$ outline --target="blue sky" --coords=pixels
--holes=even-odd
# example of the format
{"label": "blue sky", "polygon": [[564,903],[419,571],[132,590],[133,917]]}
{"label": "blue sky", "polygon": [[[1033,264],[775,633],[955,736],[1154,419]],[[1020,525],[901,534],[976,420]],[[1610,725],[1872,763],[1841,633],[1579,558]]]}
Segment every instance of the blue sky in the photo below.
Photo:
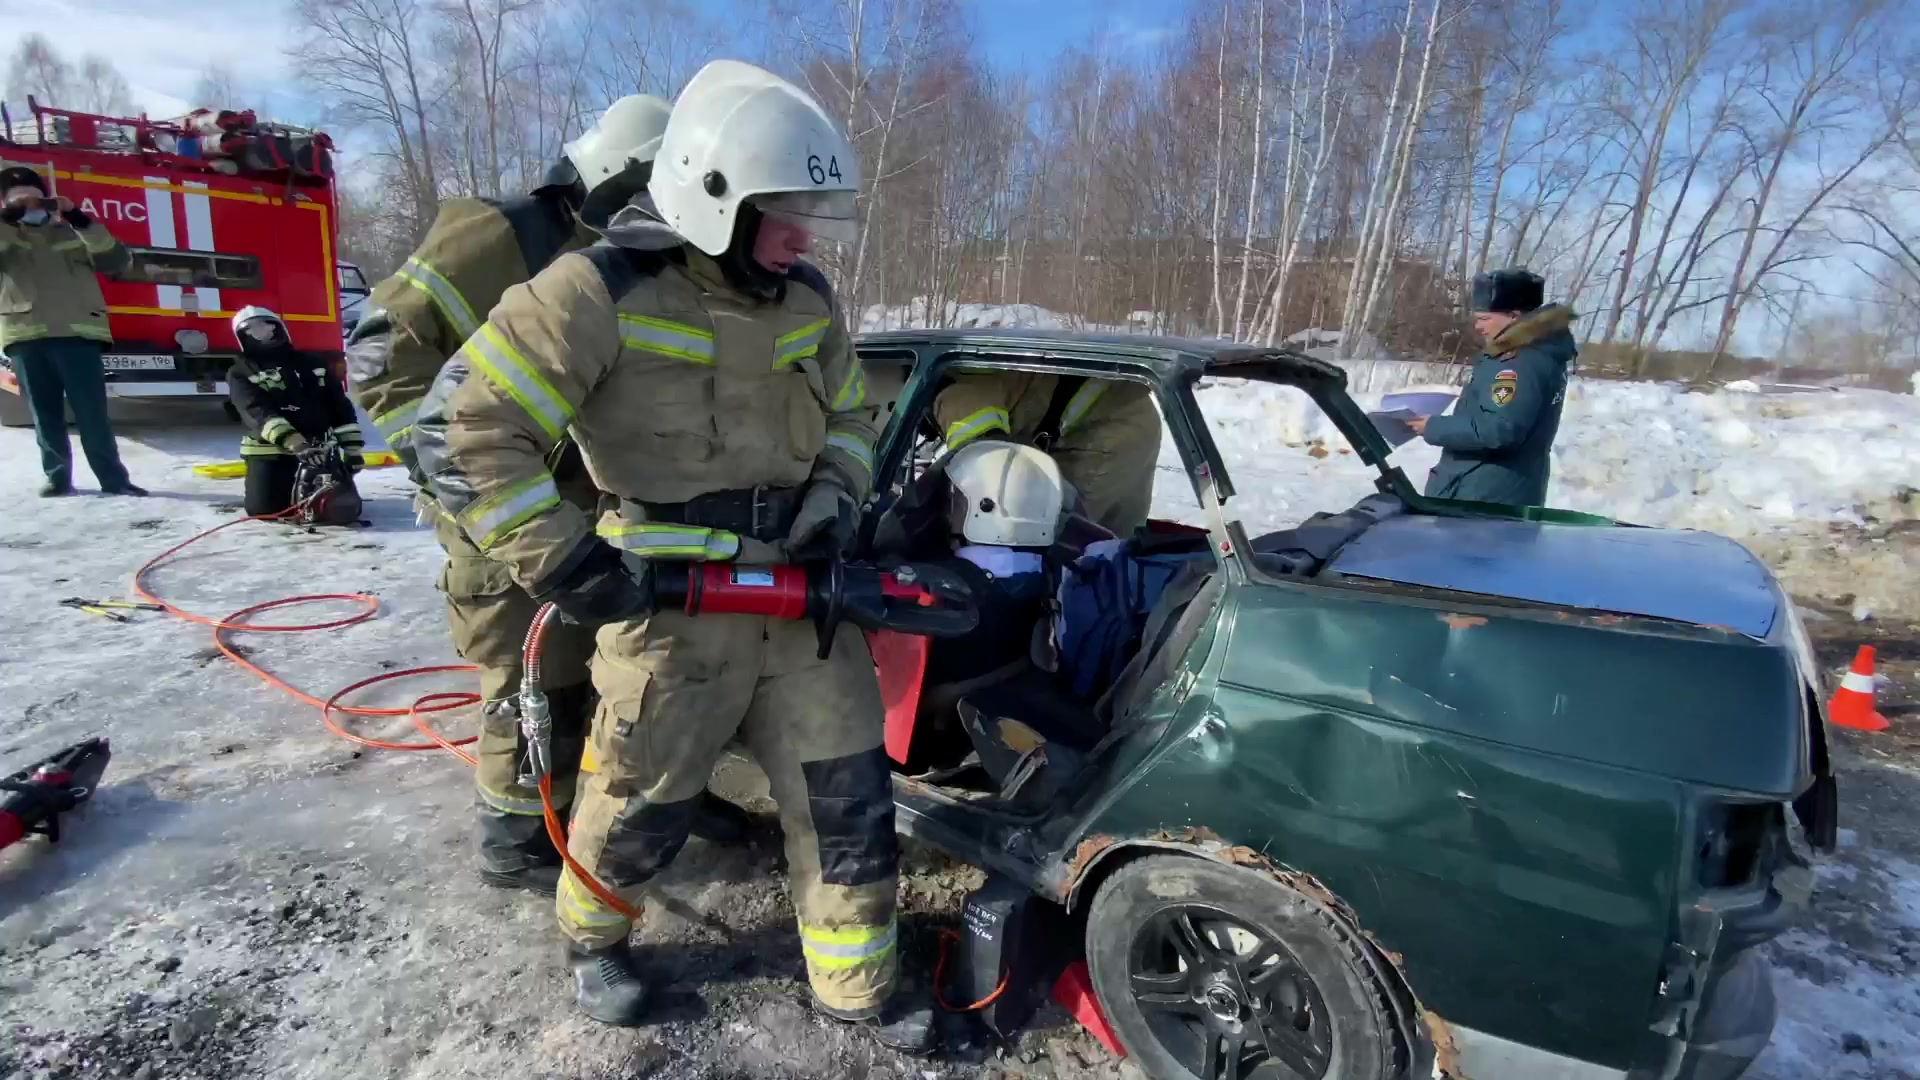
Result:
{"label": "blue sky", "polygon": [[1151,46],[1182,29],[1186,6],[1173,0],[969,0],[966,7],[984,53],[998,65],[1011,66],[1044,62],[1074,43],[1090,47],[1105,33],[1110,48],[1117,52]]}
{"label": "blue sky", "polygon": [[[269,108],[289,120],[311,119],[310,108],[295,88],[286,56],[291,6],[280,0],[198,0],[188,9],[140,0],[30,0],[39,16],[32,23],[54,36],[57,46],[72,59],[89,50],[111,58],[132,83],[136,104],[159,116],[180,112],[206,65],[219,61],[233,69],[243,85],[259,89]],[[1182,27],[1186,6],[1181,0],[963,0],[965,13],[983,53],[997,65],[1012,69],[1045,63],[1071,44],[1094,47],[1104,37],[1109,51],[1122,54],[1155,46]],[[11,52],[27,27],[12,20],[0,25],[0,54]],[[757,0],[733,0],[745,18],[762,7]]]}

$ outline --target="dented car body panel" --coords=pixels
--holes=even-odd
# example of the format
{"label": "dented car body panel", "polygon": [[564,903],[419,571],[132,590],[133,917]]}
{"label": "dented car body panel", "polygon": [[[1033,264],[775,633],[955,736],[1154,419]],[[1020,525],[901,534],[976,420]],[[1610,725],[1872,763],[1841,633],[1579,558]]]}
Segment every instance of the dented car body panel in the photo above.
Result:
{"label": "dented car body panel", "polygon": [[[1176,621],[1162,677],[1132,700],[1070,787],[1040,814],[952,799],[932,784],[896,778],[900,827],[970,861],[1019,878],[1040,894],[1079,908],[1105,873],[1138,851],[1172,848],[1303,876],[1369,937],[1426,1020],[1442,1062],[1471,1077],[1734,1077],[1765,1046],[1773,999],[1752,947],[1782,930],[1811,887],[1806,847],[1832,844],[1834,795],[1810,654],[1790,604],[1763,565],[1735,543],[1705,534],[1641,529],[1575,513],[1426,500],[1388,460],[1386,446],[1348,395],[1340,369],[1298,354],[1169,339],[971,331],[903,331],[857,339],[864,360],[909,370],[878,453],[877,488],[899,480],[939,382],[957,365],[1129,378],[1151,385],[1204,513],[1215,573]],[[1403,510],[1365,528],[1310,573],[1278,568],[1232,516],[1233,485],[1192,389],[1201,376],[1245,375],[1301,388],[1327,413]]]}

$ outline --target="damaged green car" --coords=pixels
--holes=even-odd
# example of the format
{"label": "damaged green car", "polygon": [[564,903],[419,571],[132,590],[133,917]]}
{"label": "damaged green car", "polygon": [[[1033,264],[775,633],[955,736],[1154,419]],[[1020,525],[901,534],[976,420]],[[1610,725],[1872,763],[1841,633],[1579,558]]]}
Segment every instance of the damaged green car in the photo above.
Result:
{"label": "damaged green car", "polygon": [[[1024,370],[1150,387],[1205,528],[1154,523],[1129,550],[1187,565],[1137,627],[1138,644],[1120,676],[1090,699],[1062,692],[1044,665],[954,687],[926,677],[955,641],[875,644],[889,715],[899,829],[1030,893],[1086,962],[1086,980],[1128,1056],[1153,1078],[1731,1078],[1740,1074],[1769,1041],[1774,1009],[1768,969],[1754,947],[1781,932],[1808,898],[1811,852],[1834,844],[1836,799],[1812,654],[1791,603],[1765,567],[1737,543],[1710,534],[1633,527],[1583,515],[1428,500],[1397,467],[1335,366],[1295,352],[1187,340],[1009,331],[895,331],[857,339],[871,378],[899,377],[863,534],[867,556],[926,560],[951,554],[954,537],[901,525],[913,505],[944,505],[927,417],[941,385],[964,370]],[[1337,426],[1378,489],[1350,507],[1330,506],[1293,528],[1252,537],[1236,517],[1236,487],[1194,390],[1201,380],[1239,379],[1298,388]],[[1023,958],[1007,954],[992,962],[1004,988]],[[970,937],[993,938],[997,928],[969,910]]]}

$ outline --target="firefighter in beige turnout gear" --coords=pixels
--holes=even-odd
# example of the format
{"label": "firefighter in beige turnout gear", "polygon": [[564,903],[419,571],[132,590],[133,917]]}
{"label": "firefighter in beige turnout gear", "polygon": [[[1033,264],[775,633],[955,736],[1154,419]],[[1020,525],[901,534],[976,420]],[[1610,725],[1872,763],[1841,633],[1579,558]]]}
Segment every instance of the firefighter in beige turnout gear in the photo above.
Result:
{"label": "firefighter in beige turnout gear", "polygon": [[959,373],[936,397],[933,412],[948,450],[956,450],[986,435],[1039,446],[1053,456],[1068,483],[1080,495],[1082,513],[1118,536],[1130,536],[1148,517],[1161,438],[1161,422],[1148,388],[1138,383],[1092,378],[1067,379],[1042,372]]}
{"label": "firefighter in beige turnout gear", "polygon": [[[347,350],[352,396],[424,488],[411,437],[422,400],[444,363],[479,326],[506,288],[527,280],[560,254],[586,247],[600,237],[594,230],[644,187],[670,109],[658,98],[635,94],[613,103],[595,126],[569,145],[543,185],[528,195],[502,201],[464,197],[445,201],[421,247],[373,292],[369,312],[356,328]],[[463,658],[479,667],[484,701],[477,771],[482,879],[489,884],[552,893],[558,882],[560,858],[545,833],[538,790],[516,783],[519,762],[515,699],[521,677],[522,645],[538,603],[514,583],[506,565],[488,558],[459,524],[445,515],[423,490],[415,503],[431,521],[447,557],[439,579],[454,645]],[[592,635],[576,627],[556,627],[548,636],[543,669],[556,729],[554,799],[559,807],[570,805],[593,702],[587,667]],[[571,441],[552,450],[551,469],[565,498],[590,512],[600,499]],[[706,798],[698,820],[701,836],[736,840],[744,833],[741,810],[716,798]]]}
{"label": "firefighter in beige turnout gear", "polygon": [[[814,238],[851,239],[859,167],[851,147],[821,107],[793,85],[751,65],[719,60],[698,72],[677,101],[649,189],[661,217],[688,242],[668,252],[645,252],[611,243],[562,257],[524,286],[513,287],[440,380],[457,386],[421,425],[420,453],[438,497],[536,597],[552,600],[569,619],[600,626],[592,674],[601,699],[591,735],[598,768],[583,784],[569,840],[570,855],[630,906],[685,842],[689,810],[725,744],[738,733],[767,775],[784,831],[795,907],[816,1007],[829,1016],[868,1027],[888,1046],[917,1053],[931,1046],[931,1014],[895,995],[897,842],[877,678],[862,634],[842,624],[827,660],[817,659],[814,627],[803,621],[651,610],[655,574],[685,573],[687,560],[762,562],[846,548],[870,484],[876,415],[825,278],[800,259]],[[567,871],[555,903],[582,1009],[602,1023],[638,1024],[647,996],[627,944],[632,924]],[[560,496],[541,454],[570,430],[608,501],[597,522]]]}

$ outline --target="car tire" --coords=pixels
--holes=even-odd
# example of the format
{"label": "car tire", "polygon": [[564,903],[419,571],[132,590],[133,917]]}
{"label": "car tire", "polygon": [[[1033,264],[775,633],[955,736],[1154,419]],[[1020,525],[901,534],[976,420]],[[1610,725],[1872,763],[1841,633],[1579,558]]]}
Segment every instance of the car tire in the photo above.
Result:
{"label": "car tire", "polygon": [[1102,884],[1089,910],[1085,947],[1091,980],[1103,1010],[1129,1055],[1154,1080],[1220,1080],[1255,1077],[1319,1080],[1387,1080],[1400,1074],[1403,1061],[1388,993],[1372,972],[1359,932],[1320,903],[1261,872],[1182,855],[1154,855],[1127,863]]}

